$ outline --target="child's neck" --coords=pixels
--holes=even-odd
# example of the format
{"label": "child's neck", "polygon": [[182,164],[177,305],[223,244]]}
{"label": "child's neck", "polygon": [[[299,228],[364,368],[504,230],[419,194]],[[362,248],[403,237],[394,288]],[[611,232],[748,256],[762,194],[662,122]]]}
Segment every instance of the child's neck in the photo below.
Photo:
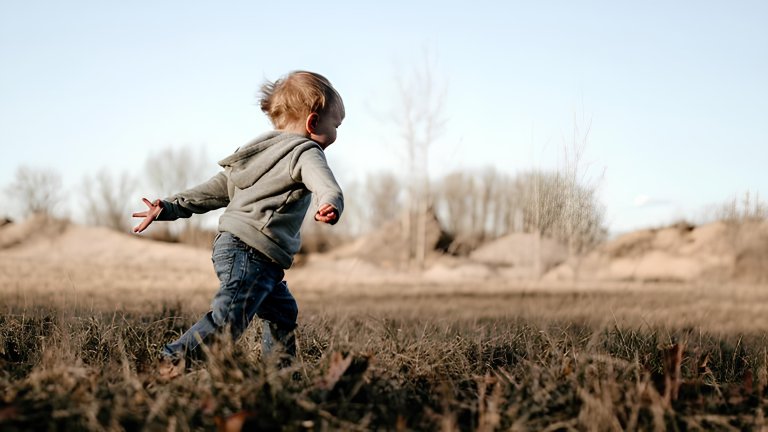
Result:
{"label": "child's neck", "polygon": [[287,132],[297,134],[309,138],[309,133],[306,129],[306,127],[302,124],[297,124],[299,123],[291,125],[286,125],[286,127],[280,130],[284,131],[282,132]]}

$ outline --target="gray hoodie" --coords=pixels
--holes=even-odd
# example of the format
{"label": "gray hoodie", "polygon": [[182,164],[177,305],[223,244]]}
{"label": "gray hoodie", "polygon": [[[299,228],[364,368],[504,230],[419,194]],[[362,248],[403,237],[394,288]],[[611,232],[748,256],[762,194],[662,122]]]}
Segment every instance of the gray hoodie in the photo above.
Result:
{"label": "gray hoodie", "polygon": [[343,194],[328,165],[322,148],[316,143],[300,135],[279,131],[271,131],[255,139],[218,163],[224,169],[203,184],[165,199],[162,203],[163,208],[157,220],[172,220],[189,217],[194,213],[202,213],[222,207],[227,207],[219,220],[218,231],[229,232],[287,269],[300,246],[300,227],[314,195],[314,209],[326,203],[336,207],[339,217],[343,210]]}

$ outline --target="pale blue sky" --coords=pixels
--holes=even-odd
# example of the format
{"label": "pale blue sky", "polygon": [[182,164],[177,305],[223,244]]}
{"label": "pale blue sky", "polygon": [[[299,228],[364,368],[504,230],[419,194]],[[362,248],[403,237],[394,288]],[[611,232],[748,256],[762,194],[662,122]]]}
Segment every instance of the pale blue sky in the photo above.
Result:
{"label": "pale blue sky", "polygon": [[433,149],[432,174],[491,165],[509,173],[556,166],[576,114],[591,118],[592,126],[585,157],[596,177],[602,173],[601,193],[613,231],[670,222],[679,217],[696,217],[707,206],[748,190],[768,193],[768,2],[662,2],[484,1],[462,2],[230,2],[175,1],[161,2],[50,2],[1,0],[0,11],[0,185],[8,185],[18,164],[59,169],[72,194],[81,178],[103,167],[140,174],[147,153],[168,146],[205,146],[212,163],[270,126],[256,105],[256,93],[264,78],[274,79],[293,69],[311,69],[327,76],[344,97],[348,115],[328,155],[339,178],[347,184],[373,170],[398,169],[397,128],[385,116],[397,102],[393,95],[394,77],[404,66],[418,61],[426,48],[436,55],[437,72],[447,83],[446,130]]}

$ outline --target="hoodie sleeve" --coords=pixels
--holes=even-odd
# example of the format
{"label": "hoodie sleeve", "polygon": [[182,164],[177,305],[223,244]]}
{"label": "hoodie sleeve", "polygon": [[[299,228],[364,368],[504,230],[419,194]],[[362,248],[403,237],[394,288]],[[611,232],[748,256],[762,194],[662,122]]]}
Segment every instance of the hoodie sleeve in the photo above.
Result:
{"label": "hoodie sleeve", "polygon": [[156,220],[167,221],[175,220],[179,218],[188,218],[193,214],[199,214],[227,206],[229,202],[227,183],[227,175],[223,172],[219,172],[209,180],[195,187],[162,200],[162,211]]}
{"label": "hoodie sleeve", "polygon": [[327,162],[324,152],[319,147],[315,146],[301,153],[297,159],[296,163],[291,173],[293,178],[297,181],[301,182],[313,193],[315,202],[318,207],[323,204],[330,204],[337,209],[339,219],[343,211],[344,205],[343,193],[334,176]]}

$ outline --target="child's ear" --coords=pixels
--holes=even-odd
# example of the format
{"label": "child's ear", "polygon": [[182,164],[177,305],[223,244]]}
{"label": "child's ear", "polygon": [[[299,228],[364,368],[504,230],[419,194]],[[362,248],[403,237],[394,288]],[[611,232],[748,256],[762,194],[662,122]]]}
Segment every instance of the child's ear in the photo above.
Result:
{"label": "child's ear", "polygon": [[306,128],[307,132],[311,133],[315,133],[319,120],[319,114],[315,112],[313,112],[307,117],[306,124]]}

